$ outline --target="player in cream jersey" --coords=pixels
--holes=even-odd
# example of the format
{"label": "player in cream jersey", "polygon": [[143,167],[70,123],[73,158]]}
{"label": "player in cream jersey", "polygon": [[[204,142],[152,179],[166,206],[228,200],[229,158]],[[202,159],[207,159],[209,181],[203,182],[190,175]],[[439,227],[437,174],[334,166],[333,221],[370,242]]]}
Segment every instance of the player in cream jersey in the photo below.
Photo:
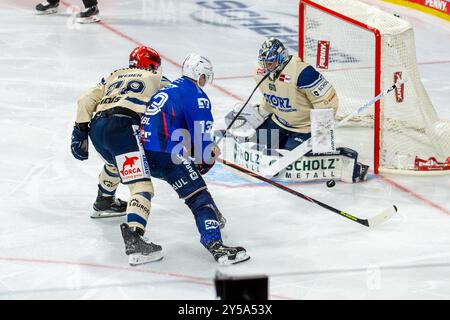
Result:
{"label": "player in cream jersey", "polygon": [[[146,262],[162,259],[161,247],[148,241],[143,237],[150,212],[151,202],[154,192],[149,169],[140,140],[140,119],[152,95],[170,82],[161,76],[160,69],[161,59],[159,54],[152,48],[143,46],[135,48],[130,54],[129,61],[129,68],[120,69],[113,72],[107,77],[102,79],[98,85],[88,90],[79,98],[75,125],[72,134],[71,150],[74,157],[79,160],[88,160],[88,136],[105,163],[99,177],[97,198],[94,204],[94,212],[90,217],[98,218],[127,215],[127,223],[121,226],[122,235],[124,239],[126,253],[129,257],[130,264],[134,265]],[[130,190],[130,197],[128,203],[115,197],[115,192],[120,182],[127,185]]]}
{"label": "player in cream jersey", "polygon": [[107,78],[102,78],[99,84],[86,92],[79,98],[76,121],[78,123],[86,123],[91,121],[94,113],[97,113],[118,107],[130,110],[140,116],[145,112],[146,104],[154,93],[165,86],[170,82],[159,73],[156,73],[151,70],[141,69],[131,67],[113,71]]}

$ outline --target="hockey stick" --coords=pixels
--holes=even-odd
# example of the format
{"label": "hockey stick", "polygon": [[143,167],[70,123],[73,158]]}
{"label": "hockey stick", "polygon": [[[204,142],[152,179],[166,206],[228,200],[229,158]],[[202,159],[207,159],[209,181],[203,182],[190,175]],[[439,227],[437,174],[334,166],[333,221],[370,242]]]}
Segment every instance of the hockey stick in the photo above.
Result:
{"label": "hockey stick", "polygon": [[270,179],[264,177],[258,174],[246,169],[239,166],[235,164],[222,159],[218,159],[221,163],[255,178],[272,185],[280,189],[310,202],[318,205],[342,216],[353,221],[368,227],[375,227],[379,225],[385,221],[391,218],[397,211],[397,207],[393,205],[387,208],[380,213],[373,217],[368,219],[359,218],[343,211],[330,206],[324,203],[285,186]]}
{"label": "hockey stick", "polygon": [[247,105],[256,90],[260,85],[270,74],[270,73],[265,74],[262,78],[257,84],[250,95],[245,102],[241,108],[234,117],[230,123],[222,134],[215,143],[218,144],[226,135],[229,130],[242,112]]}
{"label": "hockey stick", "polygon": [[[300,145],[295,148],[274,162],[273,162],[267,166],[260,166],[260,173],[264,176],[269,178],[272,177],[295,161],[302,157],[312,149],[311,143],[312,141],[310,137]],[[373,104],[392,91],[399,87],[407,81],[399,81],[398,82],[358,108],[353,112],[337,123],[335,127],[337,128],[342,126],[351,119],[351,118],[365,110]]]}

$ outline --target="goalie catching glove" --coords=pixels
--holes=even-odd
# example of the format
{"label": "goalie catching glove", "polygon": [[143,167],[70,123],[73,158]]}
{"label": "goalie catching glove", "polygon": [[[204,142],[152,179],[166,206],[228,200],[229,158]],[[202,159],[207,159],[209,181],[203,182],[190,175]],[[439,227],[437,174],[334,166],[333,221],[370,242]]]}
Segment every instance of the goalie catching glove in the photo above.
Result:
{"label": "goalie catching glove", "polygon": [[[244,108],[235,121],[229,131],[232,135],[240,137],[252,137],[256,133],[256,129],[268,118],[271,113],[269,113],[257,105],[250,105]],[[225,122],[228,127],[230,124],[239,112],[242,107],[242,104],[236,104],[233,110],[228,113],[225,117]]]}

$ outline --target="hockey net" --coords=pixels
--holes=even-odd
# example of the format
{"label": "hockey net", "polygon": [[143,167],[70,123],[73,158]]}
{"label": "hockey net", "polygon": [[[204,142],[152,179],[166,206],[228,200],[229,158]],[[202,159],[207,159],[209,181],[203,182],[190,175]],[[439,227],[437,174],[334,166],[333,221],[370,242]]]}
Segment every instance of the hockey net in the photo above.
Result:
{"label": "hockey net", "polygon": [[351,126],[373,128],[373,149],[374,171],[414,174],[450,174],[450,121],[440,120],[422,84],[417,65],[413,29],[409,22],[377,8],[355,0],[301,0],[299,10],[299,56],[305,61],[316,67],[336,88],[340,102],[337,115],[340,120],[400,79],[408,81],[392,94],[386,96],[373,107],[351,120]]}

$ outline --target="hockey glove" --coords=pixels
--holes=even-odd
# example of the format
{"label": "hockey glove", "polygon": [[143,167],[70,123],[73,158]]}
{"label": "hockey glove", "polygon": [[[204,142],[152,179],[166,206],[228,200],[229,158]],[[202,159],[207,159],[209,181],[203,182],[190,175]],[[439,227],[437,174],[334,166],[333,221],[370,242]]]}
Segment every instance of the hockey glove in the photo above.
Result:
{"label": "hockey glove", "polygon": [[197,164],[196,167],[198,171],[199,171],[201,175],[205,175],[214,165],[215,164],[215,160],[221,153],[220,148],[217,146],[212,146],[211,151],[212,161],[213,162],[209,164],[204,162],[201,164]]}
{"label": "hockey glove", "polygon": [[74,127],[72,132],[71,143],[71,151],[74,157],[79,160],[88,160],[88,133],[89,131],[87,123],[82,123],[80,124],[76,123]]}

